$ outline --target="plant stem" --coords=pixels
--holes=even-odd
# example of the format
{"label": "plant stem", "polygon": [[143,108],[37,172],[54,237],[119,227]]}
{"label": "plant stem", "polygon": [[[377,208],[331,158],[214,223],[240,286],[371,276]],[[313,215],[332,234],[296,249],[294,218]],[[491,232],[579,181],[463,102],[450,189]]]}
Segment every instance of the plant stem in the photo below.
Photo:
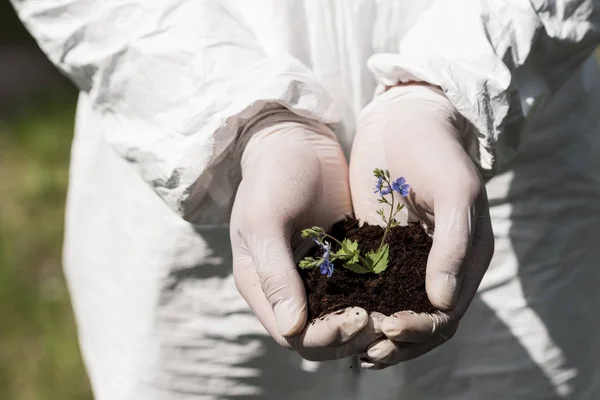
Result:
{"label": "plant stem", "polygon": [[[384,233],[381,241],[377,251],[379,252],[383,246],[385,242],[386,237],[389,232],[390,227],[393,216],[394,208],[394,201],[395,201],[393,189],[390,194],[391,194],[390,214],[389,215]],[[386,184],[387,182],[389,186],[391,189],[391,185],[390,182],[386,180]]]}
{"label": "plant stem", "polygon": [[333,241],[339,245],[341,249],[343,246],[343,244],[338,240],[332,236],[326,233],[322,234],[327,238],[331,239]]}

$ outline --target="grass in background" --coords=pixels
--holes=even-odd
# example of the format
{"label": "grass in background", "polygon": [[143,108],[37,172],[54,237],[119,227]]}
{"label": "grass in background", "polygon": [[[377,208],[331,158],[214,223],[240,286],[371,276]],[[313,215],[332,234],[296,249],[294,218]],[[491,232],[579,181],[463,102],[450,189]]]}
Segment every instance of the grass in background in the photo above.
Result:
{"label": "grass in background", "polygon": [[75,96],[70,93],[48,99],[35,99],[32,104],[14,108],[21,111],[0,120],[0,399],[15,400],[50,400],[93,399],[81,359],[71,307],[61,267],[61,253],[65,196],[68,176],[67,172],[73,127]]}

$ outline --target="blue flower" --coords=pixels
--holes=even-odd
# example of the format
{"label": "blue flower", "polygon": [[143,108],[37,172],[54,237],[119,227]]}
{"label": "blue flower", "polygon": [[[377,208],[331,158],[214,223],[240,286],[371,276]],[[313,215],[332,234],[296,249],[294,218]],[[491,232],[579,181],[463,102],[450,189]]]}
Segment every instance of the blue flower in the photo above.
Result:
{"label": "blue flower", "polygon": [[331,244],[326,241],[322,242],[318,240],[314,240],[317,245],[324,251],[323,256],[323,261],[320,266],[320,270],[321,274],[326,275],[329,277],[333,274],[334,266],[330,260],[331,248]]}
{"label": "blue flower", "polygon": [[396,181],[392,182],[391,187],[394,191],[398,192],[402,197],[404,197],[408,196],[410,189],[410,185],[407,184],[404,177],[399,177]]}
{"label": "blue flower", "polygon": [[382,188],[383,180],[380,176],[378,179],[377,177],[376,185],[373,193],[380,193]]}
{"label": "blue flower", "polygon": [[320,270],[321,274],[326,275],[327,275],[328,279],[333,274],[334,266],[329,260],[324,260],[320,267]]}
{"label": "blue flower", "polygon": [[383,179],[384,178],[381,177],[377,178],[376,185],[374,189],[374,193],[379,193],[382,197],[391,193],[391,189],[389,187],[387,188],[383,188]]}

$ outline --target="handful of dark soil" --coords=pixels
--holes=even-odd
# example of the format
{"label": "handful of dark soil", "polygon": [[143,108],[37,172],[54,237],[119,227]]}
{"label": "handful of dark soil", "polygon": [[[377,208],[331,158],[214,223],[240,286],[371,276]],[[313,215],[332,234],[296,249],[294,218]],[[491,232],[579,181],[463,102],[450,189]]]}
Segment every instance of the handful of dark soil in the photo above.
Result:
{"label": "handful of dark soil", "polygon": [[[362,307],[368,312],[376,311],[386,315],[390,315],[399,311],[410,310],[419,313],[436,311],[428,299],[425,289],[426,263],[433,241],[419,223],[411,223],[406,226],[399,226],[392,228],[386,240],[389,246],[389,264],[386,270],[379,274],[372,273],[358,274],[343,267],[340,262],[335,267],[334,273],[328,278],[320,273],[319,269],[299,269],[307,294],[309,320],[321,317],[329,313],[353,306]],[[358,241],[360,253],[364,254],[378,247],[384,232],[384,228],[367,224],[359,227],[359,221],[353,218],[348,218],[335,224],[330,234],[340,241],[346,238]],[[315,248],[314,255],[318,257],[319,249]],[[338,250],[334,245],[333,250]]]}

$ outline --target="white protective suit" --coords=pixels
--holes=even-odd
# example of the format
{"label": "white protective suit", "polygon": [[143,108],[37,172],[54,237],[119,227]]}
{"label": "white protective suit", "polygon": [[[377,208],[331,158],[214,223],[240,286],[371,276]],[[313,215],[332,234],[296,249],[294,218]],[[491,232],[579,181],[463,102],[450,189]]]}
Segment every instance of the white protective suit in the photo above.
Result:
{"label": "white protective suit", "polygon": [[[505,399],[600,399],[600,320],[595,307],[600,301],[600,71],[591,54],[599,39],[599,0],[480,0],[446,1],[313,0],[293,1],[269,0],[12,0],[21,18],[48,56],[81,90],[72,156],[64,257],[84,357],[97,400],[218,399],[247,396],[269,399]],[[349,360],[314,364],[278,347],[265,333],[233,285],[227,218],[240,173],[231,148],[244,124],[274,102],[299,115],[331,125],[348,154],[358,112],[371,100],[377,86],[419,79],[442,87],[450,101],[480,131],[468,153],[490,180],[487,187],[496,238],[496,254],[479,292],[452,341],[417,360],[378,372],[349,368]]]}

